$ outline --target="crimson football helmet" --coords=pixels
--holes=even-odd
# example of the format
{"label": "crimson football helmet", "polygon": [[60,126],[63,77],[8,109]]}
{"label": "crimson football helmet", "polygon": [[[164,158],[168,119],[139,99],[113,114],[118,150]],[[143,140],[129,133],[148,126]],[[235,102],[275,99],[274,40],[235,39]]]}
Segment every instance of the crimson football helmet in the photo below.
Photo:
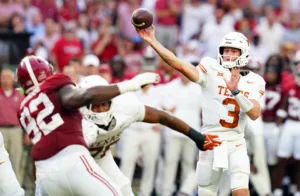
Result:
{"label": "crimson football helmet", "polygon": [[53,68],[51,64],[47,61],[42,58],[35,56],[31,55],[23,58],[19,64],[16,70],[17,80],[20,85],[23,89],[25,93],[26,94],[27,94],[34,89],[34,88],[39,86],[41,82],[43,82],[45,79],[53,74]]}

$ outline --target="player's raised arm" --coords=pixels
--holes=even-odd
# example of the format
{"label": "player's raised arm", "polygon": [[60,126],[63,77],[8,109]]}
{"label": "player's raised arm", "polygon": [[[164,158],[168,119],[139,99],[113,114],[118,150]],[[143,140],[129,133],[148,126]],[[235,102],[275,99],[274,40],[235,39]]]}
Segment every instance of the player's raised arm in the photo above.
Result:
{"label": "player's raised arm", "polygon": [[145,106],[145,115],[143,121],[143,122],[152,123],[159,123],[168,127],[187,136],[194,141],[200,150],[211,150],[215,147],[220,145],[221,141],[215,139],[219,136],[206,134],[204,135],[198,132],[181,120],[172,115],[171,114],[161,110],[159,110],[149,106]]}
{"label": "player's raised arm", "polygon": [[[255,120],[261,115],[262,111],[262,109],[258,99],[251,98],[247,98],[243,95],[242,94],[238,88],[238,84],[241,77],[240,74],[240,68],[236,67],[235,67],[231,69],[231,77],[228,81],[225,77],[223,78],[227,86],[227,87],[231,92],[231,93],[239,105],[242,110],[245,111],[251,120]],[[259,94],[263,95],[265,88],[265,82],[262,83],[262,84],[258,86],[257,92],[252,92],[255,93]],[[256,97],[258,96],[253,96]]]}
{"label": "player's raised arm", "polygon": [[199,73],[196,67],[189,63],[181,60],[178,58],[170,51],[161,44],[155,37],[155,28],[153,24],[151,28],[152,29],[136,29],[137,33],[141,36],[141,38],[149,44],[158,54],[166,63],[175,69],[183,74],[192,81],[195,82],[199,81]]}
{"label": "player's raised arm", "polygon": [[127,92],[139,90],[143,86],[148,84],[155,83],[159,82],[159,75],[154,73],[144,73],[136,76],[132,79],[127,81],[121,82],[114,85],[96,86],[89,88],[82,88],[80,89],[76,88],[72,85],[68,85],[62,88],[58,91],[58,95],[62,105],[64,108],[71,109],[78,108],[91,103],[93,104],[110,100],[115,97],[119,95]]}

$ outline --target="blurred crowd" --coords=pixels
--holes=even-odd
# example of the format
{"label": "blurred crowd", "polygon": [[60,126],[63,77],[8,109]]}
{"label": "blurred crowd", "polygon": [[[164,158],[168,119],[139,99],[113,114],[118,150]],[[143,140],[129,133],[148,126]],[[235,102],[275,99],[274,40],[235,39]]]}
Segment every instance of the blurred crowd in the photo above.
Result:
{"label": "blurred crowd", "polygon": [[[111,83],[130,79],[140,72],[153,71],[161,74],[161,83],[170,89],[169,94],[175,96],[177,81],[187,82],[183,77],[163,62],[152,49],[148,47],[137,34],[131,22],[131,15],[134,10],[140,7],[147,8],[153,13],[157,39],[180,58],[197,65],[204,56],[216,58],[218,53],[218,44],[223,36],[232,31],[239,31],[247,37],[250,43],[251,57],[255,63],[250,64],[250,68],[256,70],[262,75],[270,67],[274,67],[279,78],[281,77],[281,72],[290,70],[291,65],[296,61],[296,54],[300,47],[300,0],[295,0],[67,0],[0,0],[0,31],[14,33],[30,33],[30,47],[26,54],[34,54],[50,61],[57,72],[62,72],[70,76],[75,83],[79,83],[82,78],[89,75],[99,74]],[[28,190],[33,189],[32,181],[33,177],[31,161],[28,155],[29,142],[26,137],[22,142],[20,129],[19,140],[12,140],[19,145],[26,144],[23,156],[19,147],[16,153],[15,148],[7,149],[12,157],[24,157],[12,159],[12,163],[18,178]],[[6,79],[13,77],[13,73],[5,69],[1,74],[1,89],[6,92],[13,87],[13,80]],[[196,158],[196,146],[192,150],[187,148],[191,158],[178,155],[169,158],[170,162],[181,159],[190,160],[192,167]],[[181,100],[192,98],[196,87],[191,87],[189,92],[182,89],[182,95],[174,99],[175,105]],[[180,184],[181,180],[174,181],[177,170],[176,166],[170,178],[171,190],[170,195],[173,191],[173,184]],[[187,110],[194,110],[198,117],[192,123],[197,123],[200,130],[200,108],[193,107]],[[3,112],[7,106],[1,105],[0,117]],[[193,118],[188,114],[183,112],[182,119],[186,117]],[[182,179],[190,178],[187,171]],[[153,184],[162,184],[158,179]],[[156,97],[151,90],[149,96]],[[158,169],[165,170],[158,163]],[[200,106],[197,100],[191,101]],[[159,139],[157,145],[164,142]],[[186,172],[184,165],[181,171]],[[155,151],[153,156],[159,156]],[[28,196],[34,193],[28,191]],[[183,97],[185,93],[190,97]],[[7,126],[0,123],[0,127]],[[152,192],[152,188],[157,186],[150,185]],[[144,188],[148,186],[145,182]],[[168,151],[172,151],[172,146]],[[131,170],[129,175],[133,175]]]}

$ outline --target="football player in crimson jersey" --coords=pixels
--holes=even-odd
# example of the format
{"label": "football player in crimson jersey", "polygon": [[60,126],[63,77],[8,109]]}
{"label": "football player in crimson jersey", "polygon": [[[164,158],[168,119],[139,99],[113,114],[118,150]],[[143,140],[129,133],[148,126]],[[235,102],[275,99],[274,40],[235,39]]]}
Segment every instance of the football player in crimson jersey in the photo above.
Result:
{"label": "football player in crimson jersey", "polygon": [[[117,97],[109,101],[96,104],[92,104],[85,106],[81,109],[85,120],[83,120],[83,133],[90,150],[91,154],[99,165],[109,177],[111,179],[116,183],[121,190],[123,196],[134,196],[129,179],[124,176],[114,161],[112,156],[109,150],[111,145],[112,145],[118,141],[123,131],[133,123],[136,122],[159,123],[166,126],[187,136],[194,141],[200,150],[212,150],[215,146],[219,146],[221,142],[215,139],[218,136],[207,134],[203,135],[195,130],[179,119],[164,111],[143,104],[132,94],[127,93]],[[99,76],[94,75],[85,77],[79,85],[82,88],[90,88],[97,85],[108,85],[107,81]]]}
{"label": "football player in crimson jersey", "polygon": [[113,85],[95,86],[91,88],[77,89],[69,77],[63,74],[53,74],[52,65],[45,60],[35,56],[26,56],[20,63],[17,68],[17,78],[19,83],[24,90],[26,96],[20,106],[18,114],[19,119],[22,126],[29,136],[33,144],[31,155],[35,162],[36,170],[36,195],[53,195],[57,196],[80,195],[90,196],[95,195],[115,196],[121,195],[120,191],[113,182],[109,180],[91,156],[87,148],[86,142],[83,137],[81,121],[82,117],[78,109],[83,106],[97,103],[109,100],[125,92],[138,90],[144,85],[158,82],[159,78],[157,74],[151,73],[146,73],[138,75],[131,80]]}
{"label": "football player in crimson jersey", "polygon": [[283,67],[282,61],[280,55],[273,55],[268,58],[265,66],[264,73],[264,77],[266,81],[265,101],[265,105],[263,114],[262,114],[264,125],[263,131],[266,149],[267,161],[271,178],[271,184],[273,185],[276,178],[276,173],[273,172],[277,164],[277,156],[276,152],[278,145],[278,138],[279,140],[281,122],[279,119],[282,117],[283,113],[280,107],[283,100],[283,94],[281,86],[281,74]]}
{"label": "football player in crimson jersey", "polygon": [[291,65],[291,72],[284,72],[282,75],[282,89],[285,94],[283,100],[281,107],[281,117],[282,122],[286,117],[286,120],[282,128],[282,132],[279,139],[277,151],[278,159],[279,157],[278,165],[274,173],[276,173],[276,178],[274,182],[274,196],[282,196],[283,194],[281,188],[283,178],[285,174],[285,169],[290,158],[294,158],[292,159],[295,160],[295,171],[293,172],[295,179],[297,187],[297,191],[295,194],[296,196],[300,195],[300,131],[300,50],[296,54],[295,61]]}
{"label": "football player in crimson jersey", "polygon": [[179,71],[192,81],[197,83],[202,86],[203,102],[202,106],[203,122],[202,132],[207,133],[212,133],[218,135],[221,140],[224,140],[220,146],[211,151],[200,152],[197,169],[198,187],[198,194],[209,196],[217,194],[218,186],[224,169],[228,169],[230,174],[231,188],[233,196],[242,196],[249,195],[248,187],[250,168],[244,136],[244,132],[247,116],[254,120],[258,118],[261,114],[261,99],[264,93],[265,87],[265,80],[260,76],[250,71],[245,70],[241,71],[241,67],[248,65],[249,53],[249,43],[247,39],[243,34],[236,32],[232,32],[224,36],[218,48],[218,59],[207,57],[203,58],[198,66],[194,66],[187,62],[178,59],[172,52],[168,50],[157,41],[155,37],[155,26],[149,29],[136,29],[138,33],[159,55],[168,65]]}

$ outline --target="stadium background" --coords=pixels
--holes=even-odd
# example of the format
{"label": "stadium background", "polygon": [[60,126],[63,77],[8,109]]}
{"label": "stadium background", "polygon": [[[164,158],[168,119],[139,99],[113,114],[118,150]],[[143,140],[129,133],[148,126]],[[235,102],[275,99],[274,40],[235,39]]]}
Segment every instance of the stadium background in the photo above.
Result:
{"label": "stadium background", "polygon": [[[92,74],[99,74],[112,83],[129,79],[141,71],[149,70],[158,72],[162,77],[162,83],[166,83],[178,77],[178,73],[164,64],[147,46],[136,33],[130,21],[131,14],[136,8],[143,7],[148,9],[155,15],[156,35],[162,44],[173,51],[178,57],[195,64],[204,56],[216,57],[218,44],[221,38],[230,31],[238,31],[244,34],[249,40],[251,48],[251,58],[259,63],[252,64],[258,69],[264,70],[265,65],[281,67],[286,71],[295,58],[296,51],[300,49],[300,0],[294,0],[94,0],[0,0],[0,69],[8,68],[14,70],[19,61],[26,55],[33,54],[40,56],[52,62],[57,72],[63,72],[71,76],[74,82],[79,82],[82,77]],[[25,188],[28,195],[32,194],[33,185],[32,164],[29,156],[30,146],[25,141],[22,160],[19,164],[20,172],[16,174]],[[137,167],[134,186],[138,186],[141,168]],[[11,157],[16,153],[10,152]],[[0,109],[5,112],[5,107]],[[179,184],[179,179],[175,182]]]}

